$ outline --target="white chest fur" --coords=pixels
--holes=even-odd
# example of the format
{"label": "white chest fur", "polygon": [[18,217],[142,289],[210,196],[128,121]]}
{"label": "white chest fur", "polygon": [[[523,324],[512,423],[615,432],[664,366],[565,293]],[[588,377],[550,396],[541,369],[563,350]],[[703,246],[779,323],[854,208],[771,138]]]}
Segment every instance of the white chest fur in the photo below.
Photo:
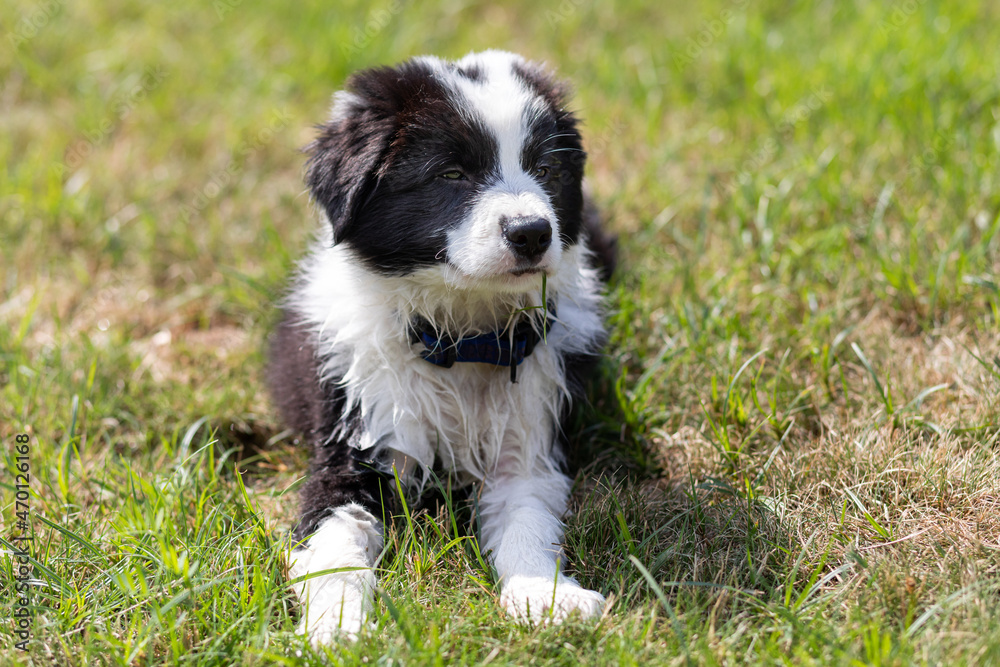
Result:
{"label": "white chest fur", "polygon": [[541,283],[536,294],[470,293],[449,287],[436,266],[406,277],[384,277],[361,267],[344,247],[322,245],[302,263],[299,283],[288,304],[315,334],[325,380],[342,382],[347,396],[347,410],[359,409],[365,428],[359,447],[392,450],[392,461],[404,472],[432,467],[436,460],[465,479],[482,479],[497,471],[525,474],[551,472],[555,462],[550,454],[560,412],[569,399],[562,360],[565,353],[589,351],[602,334],[596,275],[584,266],[582,245],[563,253],[558,270],[546,285],[546,299],[555,304],[557,316],[545,340],[518,368],[517,383],[510,382],[509,369],[478,363],[458,363],[447,370],[424,361],[407,336],[407,322],[417,314],[459,335],[485,328],[502,328],[516,311],[541,306]]}

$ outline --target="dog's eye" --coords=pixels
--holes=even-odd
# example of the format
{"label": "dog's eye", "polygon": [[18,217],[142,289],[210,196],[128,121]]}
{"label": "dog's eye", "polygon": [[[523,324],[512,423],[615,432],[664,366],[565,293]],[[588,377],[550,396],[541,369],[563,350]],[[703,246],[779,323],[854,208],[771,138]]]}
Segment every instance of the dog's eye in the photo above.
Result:
{"label": "dog's eye", "polygon": [[462,172],[458,170],[450,170],[440,174],[440,177],[449,180],[465,180],[466,176]]}
{"label": "dog's eye", "polygon": [[548,178],[550,172],[550,168],[546,166],[540,166],[535,169],[534,175],[538,178],[543,180]]}

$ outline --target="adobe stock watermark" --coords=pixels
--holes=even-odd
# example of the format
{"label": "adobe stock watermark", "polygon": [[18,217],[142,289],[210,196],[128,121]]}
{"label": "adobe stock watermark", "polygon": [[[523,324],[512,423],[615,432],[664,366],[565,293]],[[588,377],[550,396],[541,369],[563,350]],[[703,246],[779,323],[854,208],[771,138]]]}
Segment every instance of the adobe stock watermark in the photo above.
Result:
{"label": "adobe stock watermark", "polygon": [[951,149],[954,143],[954,139],[941,131],[937,131],[930,141],[924,144],[924,149],[915,157],[910,161],[907,170],[907,176],[912,177],[917,176],[929,170],[936,165],[940,163],[942,155]]}
{"label": "adobe stock watermark", "polygon": [[578,11],[584,4],[584,0],[562,0],[555,10],[547,9],[545,15],[550,27],[556,27]]}
{"label": "adobe stock watermark", "polygon": [[242,4],[243,0],[214,0],[213,4],[213,8],[216,12],[219,22],[221,22],[227,15],[231,13]]}
{"label": "adobe stock watermark", "polygon": [[33,559],[37,556],[33,532],[31,528],[31,435],[27,433],[17,433],[14,437],[14,451],[16,458],[8,457],[8,464],[12,473],[13,483],[9,485],[15,492],[14,521],[10,523],[17,529],[18,534],[10,536],[10,542],[17,548],[9,553],[12,562],[11,567],[14,577],[13,595],[14,609],[10,612],[14,635],[21,641],[15,642],[15,648],[23,652],[27,651],[34,624],[34,612],[31,592],[34,569]]}
{"label": "adobe stock watermark", "polygon": [[605,152],[609,146],[623,135],[627,127],[626,123],[620,116],[616,116],[609,121],[594,137],[586,141],[587,153],[599,154]]}
{"label": "adobe stock watermark", "polygon": [[7,40],[13,50],[17,50],[23,45],[37,36],[63,8],[65,0],[42,0],[34,5],[32,9],[21,18],[7,34]]}
{"label": "adobe stock watermark", "polygon": [[[350,57],[356,55],[369,46],[372,42],[391,22],[395,16],[402,12],[406,5],[406,0],[390,0],[386,4],[370,12],[364,26],[354,27],[351,31],[349,40],[341,44],[341,56]],[[213,6],[220,22],[242,4],[244,0],[214,0]]]}
{"label": "adobe stock watermark", "polygon": [[57,168],[61,174],[68,170],[75,171],[87,160],[94,151],[134,109],[139,104],[146,99],[149,93],[161,85],[167,76],[166,70],[160,65],[146,67],[139,81],[126,92],[115,97],[106,116],[94,127],[88,131],[84,131],[82,137],[72,143],[69,147],[63,162]]}
{"label": "adobe stock watermark", "polygon": [[380,8],[371,11],[368,18],[363,27],[356,27],[352,29],[349,41],[341,44],[341,54],[345,57],[353,57],[368,47],[377,36],[392,22],[393,18],[404,10],[406,3],[402,0],[391,0]]}
{"label": "adobe stock watermark", "polygon": [[878,26],[880,33],[884,36],[896,31],[900,29],[918,10],[922,5],[926,4],[927,0],[903,0],[893,4],[891,10],[886,18],[880,21]]}
{"label": "adobe stock watermark", "polygon": [[685,43],[683,49],[674,51],[672,60],[676,69],[680,70],[688,66],[703,54],[705,50],[718,40],[728,29],[729,24],[734,20],[738,12],[746,8],[751,0],[733,0],[730,7],[724,8],[714,15],[702,21],[701,29],[693,37],[689,37]]}
{"label": "adobe stock watermark", "polygon": [[783,115],[777,127],[777,138],[769,136],[754,153],[742,162],[738,171],[726,184],[725,189],[731,193],[740,184],[749,182],[752,173],[759,169],[772,159],[781,145],[780,141],[788,138],[792,133],[797,125],[805,120],[822,107],[826,105],[833,96],[829,89],[822,87],[813,90],[810,94],[802,98],[789,108]]}
{"label": "adobe stock watermark", "polygon": [[245,167],[247,160],[264,146],[272,141],[277,132],[290,124],[291,116],[284,110],[274,110],[266,125],[259,130],[250,138],[241,143],[225,166],[213,172],[204,185],[200,187],[189,203],[181,206],[180,214],[183,221],[187,222],[201,213],[223,192],[224,188],[235,182]]}

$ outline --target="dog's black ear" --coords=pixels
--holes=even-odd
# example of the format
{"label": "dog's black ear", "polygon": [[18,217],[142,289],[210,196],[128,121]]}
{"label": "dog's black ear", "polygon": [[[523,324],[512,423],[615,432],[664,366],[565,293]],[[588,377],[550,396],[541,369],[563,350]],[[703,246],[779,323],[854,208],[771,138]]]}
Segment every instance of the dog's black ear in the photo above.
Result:
{"label": "dog's black ear", "polygon": [[392,118],[376,110],[363,97],[349,90],[336,94],[330,121],[319,126],[320,135],[305,149],[310,155],[307,167],[306,181],[313,198],[325,211],[332,227],[334,244],[340,242],[348,234],[364,203],[374,190],[377,183],[379,167],[387,147],[393,127]]}
{"label": "dog's black ear", "polygon": [[417,59],[392,67],[380,67],[360,71],[349,78],[343,91],[336,95],[330,121],[320,126],[320,135],[306,149],[311,155],[307,167],[307,183],[316,202],[323,206],[333,228],[333,239],[335,244],[350,236],[354,224],[384,175],[393,157],[405,142],[405,138],[399,135],[400,128],[420,117],[422,113],[431,115],[445,102],[447,92],[429,65]]}

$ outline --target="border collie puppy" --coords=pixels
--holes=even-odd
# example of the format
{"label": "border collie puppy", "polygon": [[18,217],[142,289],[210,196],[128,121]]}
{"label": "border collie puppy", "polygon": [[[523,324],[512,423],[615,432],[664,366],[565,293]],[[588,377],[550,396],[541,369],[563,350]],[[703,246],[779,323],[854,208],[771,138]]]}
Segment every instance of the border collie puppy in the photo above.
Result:
{"label": "border collie puppy", "polygon": [[450,63],[430,56],[359,72],[335,96],[331,115],[308,150],[307,184],[324,220],[314,251],[301,262],[272,341],[269,380],[275,402],[289,425],[305,434],[316,455],[303,489],[289,576],[294,578],[339,567],[344,571],[319,575],[294,585],[303,606],[300,629],[317,645],[359,633],[373,605],[375,563],[383,547],[383,527],[398,505],[395,477],[410,491],[420,491],[430,470],[445,471],[478,494],[480,544],[499,576],[501,607],[518,621],[561,621],[574,611],[586,617],[600,613],[605,598],[560,572],[562,523],[571,484],[563,469],[561,422],[605,340],[600,301],[602,272],[610,272],[614,243],[602,234],[581,190],[584,156],[575,118],[566,108],[566,89],[539,66],[507,52],[486,51]]}

